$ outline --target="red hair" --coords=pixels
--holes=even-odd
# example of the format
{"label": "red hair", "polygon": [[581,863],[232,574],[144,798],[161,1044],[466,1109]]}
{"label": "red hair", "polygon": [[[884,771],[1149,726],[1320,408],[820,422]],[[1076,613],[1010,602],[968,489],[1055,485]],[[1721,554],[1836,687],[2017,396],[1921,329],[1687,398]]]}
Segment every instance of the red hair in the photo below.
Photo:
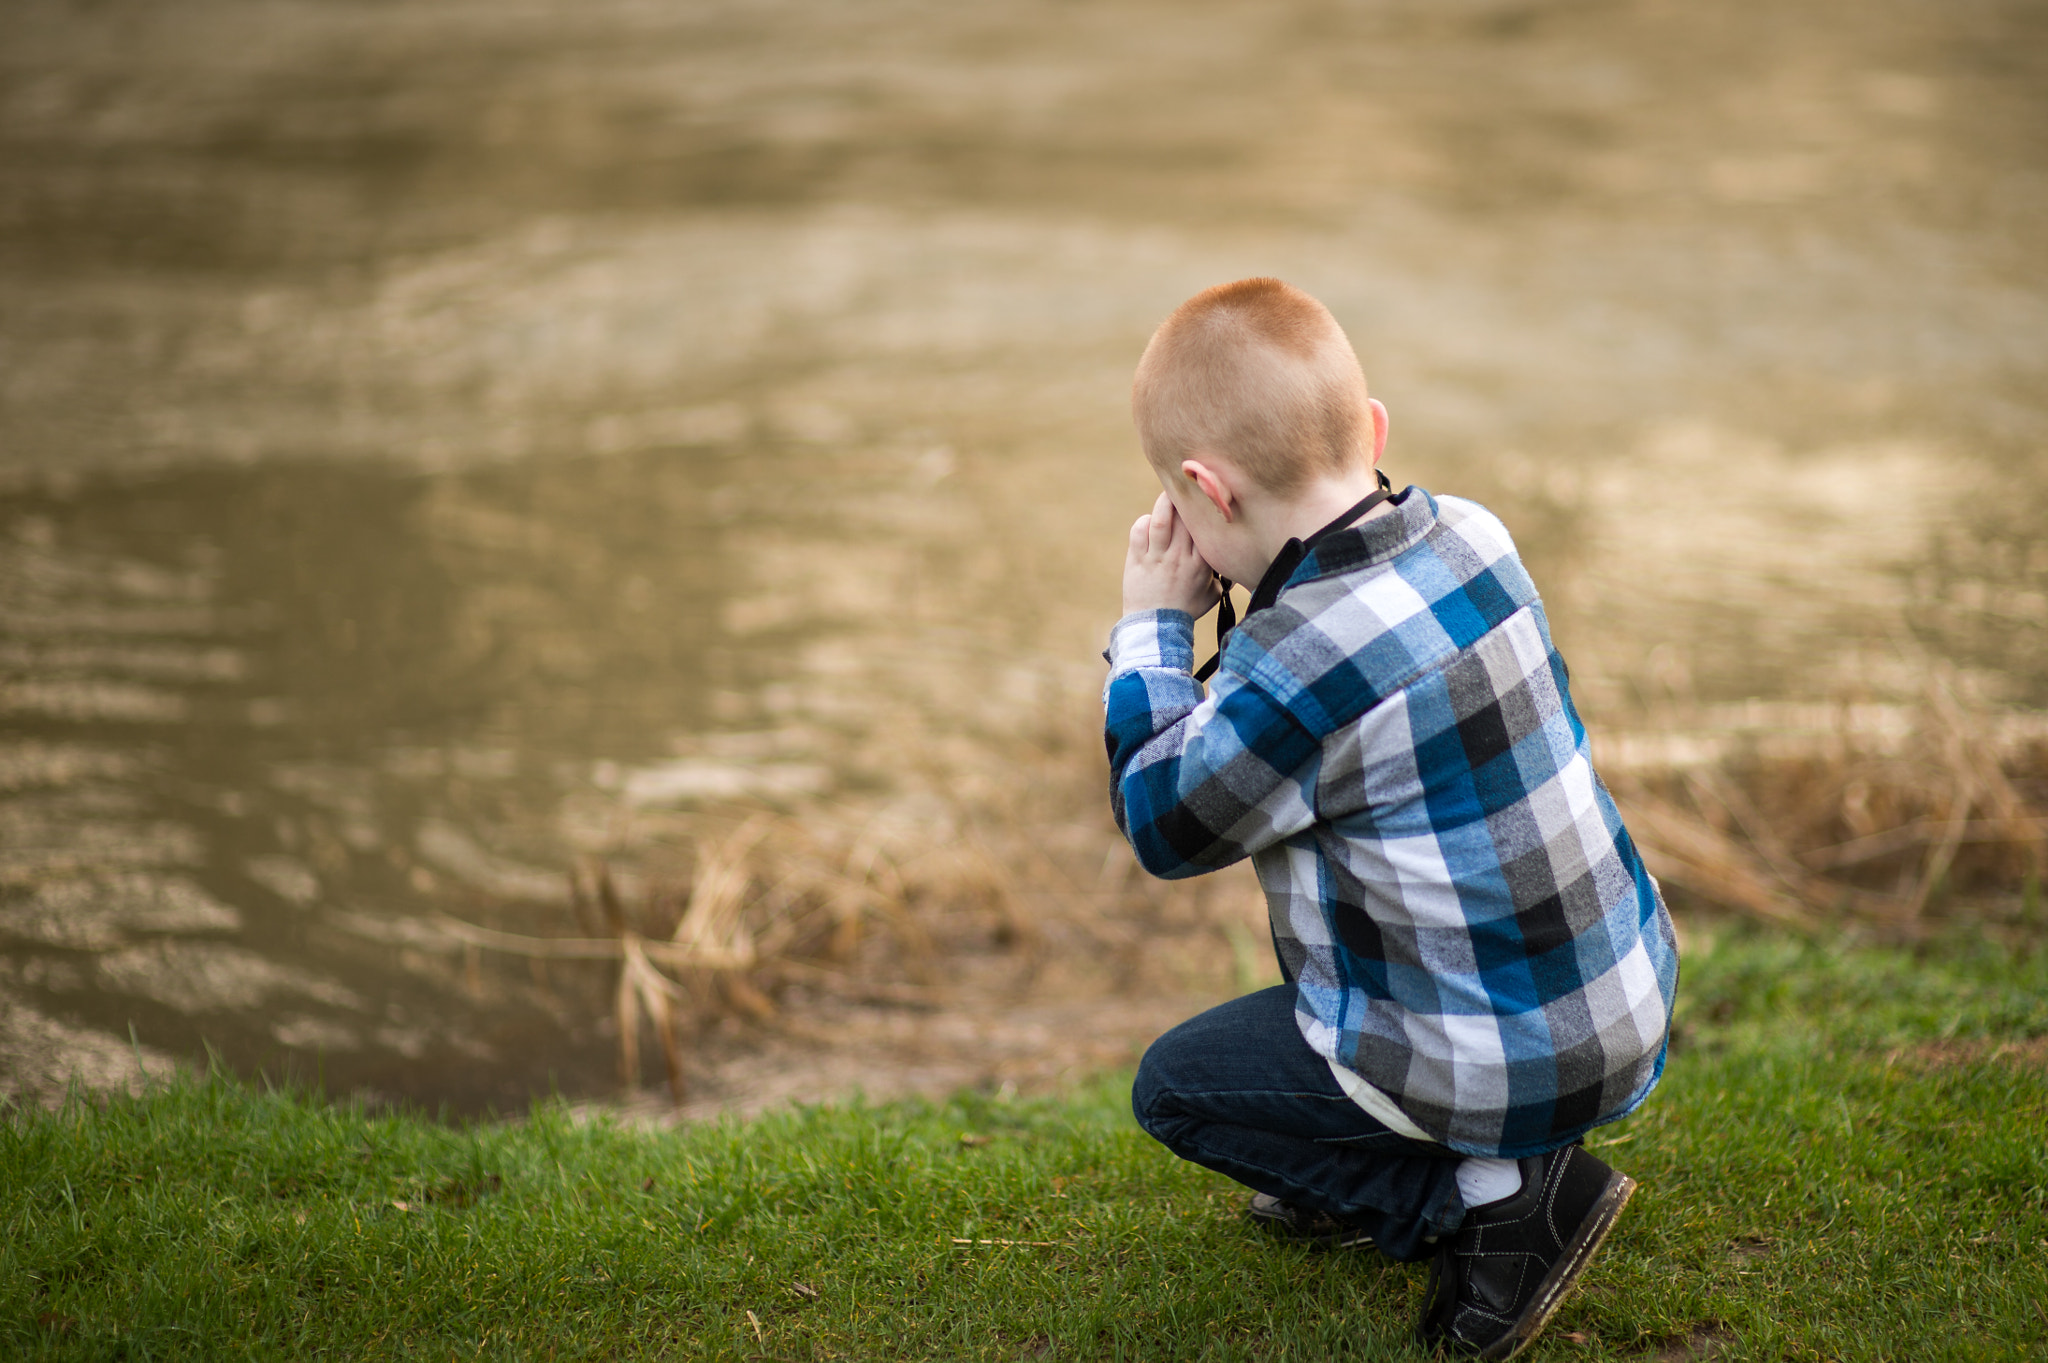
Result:
{"label": "red hair", "polygon": [[1181,304],[1156,331],[1139,362],[1133,386],[1133,415],[1147,459],[1162,476],[1173,476],[1184,459],[1205,454],[1224,457],[1264,489],[1286,495],[1321,473],[1338,473],[1370,460],[1371,423],[1364,376],[1350,343],[1330,312],[1313,297],[1277,279],[1258,277],[1210,287]]}

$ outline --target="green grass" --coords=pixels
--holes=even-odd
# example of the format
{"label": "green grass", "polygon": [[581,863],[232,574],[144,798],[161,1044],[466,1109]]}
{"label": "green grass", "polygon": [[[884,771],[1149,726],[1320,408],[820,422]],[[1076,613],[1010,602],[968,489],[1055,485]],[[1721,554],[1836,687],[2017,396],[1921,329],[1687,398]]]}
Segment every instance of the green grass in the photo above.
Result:
{"label": "green grass", "polygon": [[[1120,1081],[1049,1100],[813,1110],[662,1135],[580,1124],[545,1107],[524,1123],[463,1128],[359,1112],[220,1080],[181,1083],[145,1097],[0,1119],[0,1358],[473,1357],[1269,1359],[1404,1358],[1423,1273],[1367,1254],[1324,1255],[1266,1243],[1240,1221],[1238,1189],[1165,1154],[1131,1125]],[[1555,1359],[1645,1356],[1711,1341],[1715,1358],[2048,1358],[2048,1076],[2040,1043],[2016,1064],[1996,1043],[2048,1036],[2048,958],[1952,946],[1917,959],[1735,934],[1687,959],[1681,1029],[1663,1087],[1637,1117],[1594,1138],[1643,1187],[1598,1263],[1534,1352]],[[955,1239],[1052,1242],[1045,1245],[958,1245]]]}

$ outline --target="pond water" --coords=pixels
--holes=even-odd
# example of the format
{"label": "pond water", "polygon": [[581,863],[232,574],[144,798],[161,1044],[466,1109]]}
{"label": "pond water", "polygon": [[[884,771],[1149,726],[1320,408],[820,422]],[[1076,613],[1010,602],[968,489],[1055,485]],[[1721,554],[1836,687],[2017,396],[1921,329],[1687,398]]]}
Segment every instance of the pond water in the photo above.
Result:
{"label": "pond water", "polygon": [[576,858],[689,847],[692,812],[744,807],[893,811],[910,838],[947,839],[947,806],[1018,781],[1019,751],[1086,754],[1124,527],[1150,500],[1124,409],[1130,368],[1156,320],[1202,285],[1257,272],[1286,276],[1332,305],[1394,417],[1393,477],[1492,504],[1527,549],[1591,721],[1624,730],[1676,695],[1698,704],[1908,695],[1930,659],[1949,659],[1991,704],[2048,706],[2048,271],[2048,14],[2032,3],[1351,3],[913,5],[550,3],[29,3],[16,7],[0,81],[0,1083],[36,1093],[68,1069],[107,1081],[210,1044],[227,1063],[467,1108],[614,1085],[605,978],[409,953],[389,925],[445,914],[546,937],[579,933],[566,883]]}

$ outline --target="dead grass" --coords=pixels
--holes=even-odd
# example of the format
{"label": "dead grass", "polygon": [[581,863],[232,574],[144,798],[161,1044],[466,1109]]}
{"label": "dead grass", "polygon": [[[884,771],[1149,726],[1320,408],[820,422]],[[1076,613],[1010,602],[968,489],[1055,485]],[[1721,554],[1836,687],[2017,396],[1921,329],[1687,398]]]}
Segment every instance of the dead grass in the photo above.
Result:
{"label": "dead grass", "polygon": [[1886,1061],[1920,1072],[1989,1063],[2007,1065],[2017,1069],[2034,1069],[2048,1071],[2048,1035],[2017,1040],[1994,1038],[1947,1039],[1922,1043],[1887,1053]]}
{"label": "dead grass", "polygon": [[[995,1002],[1238,991],[1264,981],[1263,910],[1248,872],[1167,884],[1142,874],[1109,820],[1093,744],[1071,738],[1005,754],[1005,777],[906,798],[690,808],[626,830],[567,875],[568,935],[514,934],[455,917],[352,926],[405,938],[406,945],[465,954],[473,972],[481,954],[616,961],[612,999],[626,1088],[639,1083],[645,1039],[659,1050],[671,1101],[683,1104],[696,1048],[713,1029],[796,1028],[786,1010],[822,1000],[932,1011]],[[1680,906],[1752,918],[1811,935],[1843,928],[1904,941],[1957,914],[2036,933],[2048,818],[2048,724],[1974,700],[1948,671],[1930,667],[1924,693],[1908,701],[1690,708],[1595,732],[1595,756],[1651,869]]]}
{"label": "dead grass", "polygon": [[[1844,926],[1862,927],[1890,939],[1913,940],[1934,920],[1960,912],[2029,930],[2040,926],[2040,889],[2048,843],[2048,725],[1967,698],[1952,669],[1931,668],[1923,695],[1909,703],[1747,708],[1747,714],[1669,714],[1666,733],[1711,734],[1718,742],[1663,744],[1676,760],[1601,761],[1602,770],[1653,873],[1698,904],[1809,932]],[[1627,754],[1632,734],[1595,743]]]}
{"label": "dead grass", "polygon": [[337,914],[339,927],[415,949],[462,956],[473,973],[486,956],[525,957],[543,971],[549,961],[616,961],[611,993],[622,1081],[630,1094],[641,1081],[645,1043],[659,1053],[669,1099],[679,1108],[689,1095],[690,1076],[709,1068],[696,1053],[713,1031],[764,1027],[795,1035],[803,1024],[786,1013],[825,1001],[938,1011],[974,1004],[1229,991],[1247,975],[1239,947],[1262,912],[1249,873],[1171,885],[1143,876],[1109,819],[1099,773],[1067,744],[1012,755],[1012,786],[985,784],[951,799],[841,800],[780,809],[739,803],[697,808],[622,830],[611,849],[583,857],[565,877],[565,910],[553,917],[568,933],[510,932],[469,918],[387,919]]}

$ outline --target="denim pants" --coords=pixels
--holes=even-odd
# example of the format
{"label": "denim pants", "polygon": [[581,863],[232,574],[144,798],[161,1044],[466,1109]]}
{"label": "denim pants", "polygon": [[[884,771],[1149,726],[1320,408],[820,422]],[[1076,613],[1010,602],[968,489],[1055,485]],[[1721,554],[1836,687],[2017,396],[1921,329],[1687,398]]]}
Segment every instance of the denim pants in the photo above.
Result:
{"label": "denim pants", "polygon": [[1462,1156],[1441,1145],[1396,1134],[1352,1101],[1301,1035],[1295,1020],[1295,987],[1287,983],[1242,996],[1182,1023],[1152,1043],[1141,1063],[1133,1090],[1133,1108],[1140,1126],[1179,1156],[1287,1201],[1337,1216],[1370,1232],[1382,1253],[1401,1261],[1427,1258],[1433,1251],[1427,1240],[1453,1232],[1465,1216],[1454,1175]]}

